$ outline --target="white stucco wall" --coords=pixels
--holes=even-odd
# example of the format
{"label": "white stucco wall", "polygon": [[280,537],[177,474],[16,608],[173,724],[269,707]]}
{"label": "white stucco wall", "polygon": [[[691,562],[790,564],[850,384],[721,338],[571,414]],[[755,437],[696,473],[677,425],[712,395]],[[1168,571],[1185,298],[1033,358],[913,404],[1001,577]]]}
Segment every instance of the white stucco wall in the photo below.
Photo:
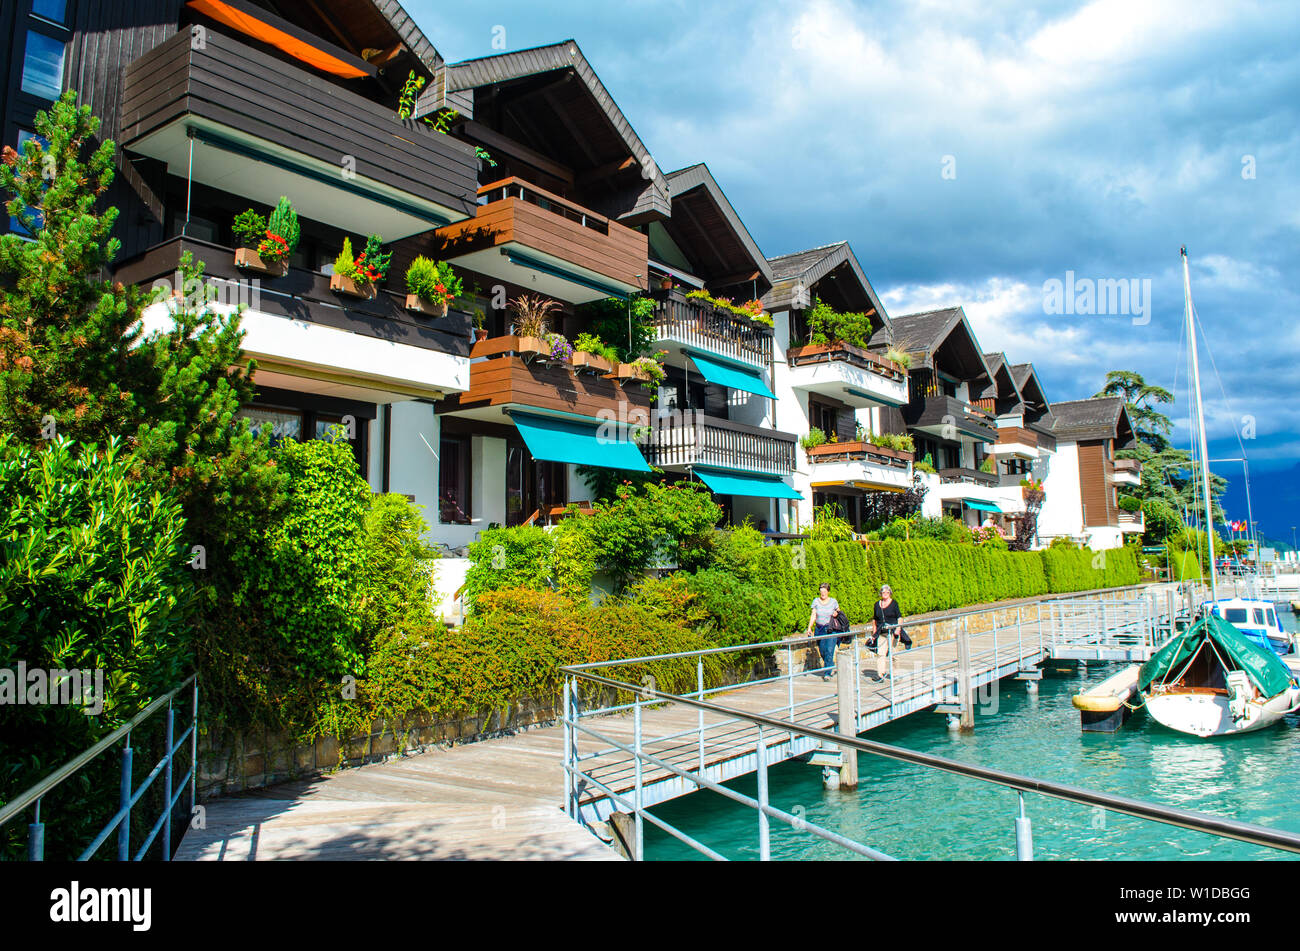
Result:
{"label": "white stucco wall", "polygon": [[1064,535],[1077,536],[1083,534],[1077,446],[1073,441],[1060,440],[1047,468],[1044,484],[1045,497],[1038,520],[1038,533],[1040,537]]}

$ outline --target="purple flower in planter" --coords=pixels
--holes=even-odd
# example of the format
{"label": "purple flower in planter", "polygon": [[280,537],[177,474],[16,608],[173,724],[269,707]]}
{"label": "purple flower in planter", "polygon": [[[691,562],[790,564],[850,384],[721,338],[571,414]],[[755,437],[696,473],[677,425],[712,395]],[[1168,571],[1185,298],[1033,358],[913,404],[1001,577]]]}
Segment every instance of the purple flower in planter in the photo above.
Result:
{"label": "purple flower in planter", "polygon": [[570,362],[574,351],[573,345],[562,335],[553,333],[547,335],[545,339],[551,348],[551,359],[561,362]]}

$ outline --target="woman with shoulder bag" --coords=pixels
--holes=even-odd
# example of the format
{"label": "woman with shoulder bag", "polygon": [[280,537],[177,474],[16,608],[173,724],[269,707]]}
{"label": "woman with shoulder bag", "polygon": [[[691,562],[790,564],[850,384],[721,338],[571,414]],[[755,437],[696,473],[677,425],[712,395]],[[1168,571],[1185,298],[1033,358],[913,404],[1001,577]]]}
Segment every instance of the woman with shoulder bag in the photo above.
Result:
{"label": "woman with shoulder bag", "polygon": [[877,651],[877,677],[888,676],[886,672],[888,667],[887,657],[895,639],[901,640],[905,648],[910,648],[913,644],[901,624],[901,610],[892,596],[892,588],[886,583],[880,590],[880,598],[874,607],[875,634],[872,645]]}

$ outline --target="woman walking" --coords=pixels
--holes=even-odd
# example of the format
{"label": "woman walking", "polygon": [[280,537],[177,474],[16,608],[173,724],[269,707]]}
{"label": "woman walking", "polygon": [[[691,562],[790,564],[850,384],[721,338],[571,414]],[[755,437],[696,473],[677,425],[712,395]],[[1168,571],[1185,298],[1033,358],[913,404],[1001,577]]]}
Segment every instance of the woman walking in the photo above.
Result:
{"label": "woman walking", "polygon": [[886,676],[887,656],[896,638],[901,640],[905,648],[910,648],[913,644],[901,624],[901,610],[892,596],[892,589],[887,583],[880,588],[880,598],[874,607],[875,634],[874,641],[877,653],[877,676]]}
{"label": "woman walking", "polygon": [[834,654],[839,636],[830,630],[831,621],[840,610],[837,600],[830,596],[830,583],[823,582],[819,587],[819,596],[813,600],[806,632],[806,636],[813,636],[815,628],[823,669],[821,676],[824,681],[834,673]]}

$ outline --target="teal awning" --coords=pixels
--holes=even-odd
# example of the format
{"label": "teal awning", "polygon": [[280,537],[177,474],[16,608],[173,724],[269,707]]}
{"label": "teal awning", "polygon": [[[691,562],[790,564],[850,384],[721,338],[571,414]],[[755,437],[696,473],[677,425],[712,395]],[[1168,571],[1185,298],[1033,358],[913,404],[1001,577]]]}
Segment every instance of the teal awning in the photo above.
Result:
{"label": "teal awning", "polygon": [[689,355],[705,379],[718,385],[751,393],[767,398],[775,399],[775,394],[766,386],[759,371],[743,368],[701,355],[692,350],[687,350]]}
{"label": "teal awning", "polygon": [[965,505],[972,509],[980,511],[997,513],[1001,514],[1001,509],[994,504],[981,501],[970,500],[963,500]]}
{"label": "teal awning", "polygon": [[715,493],[725,495],[737,495],[767,498],[800,500],[804,497],[777,477],[727,472],[696,467],[693,472]]}
{"label": "teal awning", "polygon": [[589,423],[579,420],[514,412],[510,414],[533,457],[540,460],[644,472],[650,469],[636,445],[627,439],[625,431],[620,431],[613,423],[602,423],[594,419]]}

